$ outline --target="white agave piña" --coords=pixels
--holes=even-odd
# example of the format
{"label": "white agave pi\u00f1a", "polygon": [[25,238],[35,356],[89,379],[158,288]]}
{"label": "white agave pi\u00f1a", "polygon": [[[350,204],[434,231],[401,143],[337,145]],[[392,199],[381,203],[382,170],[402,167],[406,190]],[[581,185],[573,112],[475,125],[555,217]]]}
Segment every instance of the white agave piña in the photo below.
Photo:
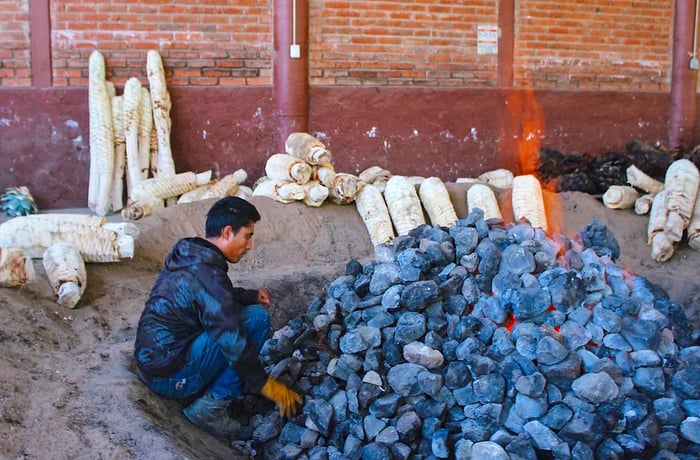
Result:
{"label": "white agave pi\u00f1a", "polygon": [[655,194],[648,193],[639,197],[635,201],[634,206],[634,210],[636,214],[641,215],[645,215],[650,212],[651,206],[654,200]]}
{"label": "white agave pi\u00f1a", "polygon": [[664,184],[664,203],[666,218],[664,229],[670,239],[677,242],[681,240],[684,232],[688,225],[692,216],[700,182],[700,174],[696,166],[690,161],[686,159],[680,159],[673,162],[667,169]]}
{"label": "white agave pi\u00f1a", "polygon": [[283,203],[291,203],[295,201],[299,201],[304,199],[305,195],[303,186],[295,182],[273,179],[266,176],[263,176],[256,181],[256,185],[253,191],[253,196],[264,196]]}
{"label": "white agave pi\u00f1a", "polygon": [[383,168],[375,165],[367,168],[361,172],[360,172],[358,176],[361,181],[370,184],[377,185],[376,183],[378,182],[382,184],[383,187],[391,176],[391,172]]}
{"label": "white agave pi\u00f1a", "polygon": [[122,218],[128,221],[134,221],[153,214],[165,208],[165,200],[161,198],[151,196],[149,197],[143,197],[138,201],[134,201],[128,204],[121,212]]}
{"label": "white agave pi\u00f1a", "polygon": [[669,259],[675,253],[675,242],[669,238],[664,229],[666,219],[665,200],[665,193],[663,190],[654,197],[650,211],[647,229],[647,239],[648,243],[651,247],[651,255],[654,260],[658,262],[663,262]]}
{"label": "white agave pi\u00f1a", "polygon": [[652,178],[634,165],[632,165],[627,168],[626,173],[627,180],[630,185],[651,194],[656,194],[664,189],[664,183]]}
{"label": "white agave pi\u00f1a", "polygon": [[112,191],[111,196],[112,200],[111,207],[111,212],[117,212],[123,208],[124,179],[126,156],[126,144],[124,127],[123,108],[123,96],[114,96],[111,103],[114,137],[114,166],[112,182]]}
{"label": "white agave pi\u00f1a", "polygon": [[123,104],[124,133],[126,145],[126,157],[127,171],[126,178],[128,195],[131,196],[131,192],[135,184],[146,178],[141,173],[142,168],[139,156],[139,137],[140,131],[139,124],[141,119],[142,89],[140,81],[137,78],[133,77],[128,79],[124,87]]}
{"label": "white agave pi\u00f1a", "polygon": [[57,303],[62,306],[68,308],[75,308],[82,297],[87,285],[87,278],[85,264],[78,249],[70,243],[66,242],[57,242],[48,247],[44,253],[42,261],[48,280],[57,299]]}
{"label": "white agave pi\u00f1a", "polygon": [[615,185],[611,185],[603,195],[602,199],[605,206],[612,209],[629,209],[635,206],[635,202],[639,197],[639,193],[633,186]]}
{"label": "white agave pi\u00f1a", "polygon": [[201,185],[209,183],[212,172],[209,170],[201,173],[187,172],[180,173],[170,177],[165,177],[151,178],[141,181],[134,185],[131,197],[132,201],[144,201],[153,198],[166,199],[180,196],[180,195]]}
{"label": "white agave pi\u00f1a", "polygon": [[14,247],[0,247],[0,287],[14,287],[19,286],[31,281],[35,278],[35,273],[32,261],[25,253],[22,248]]}
{"label": "white agave pi\u00f1a", "polygon": [[694,206],[693,215],[689,223],[687,230],[688,244],[692,249],[696,250],[700,250],[700,191],[699,189]]}
{"label": "white agave pi\u00f1a", "polygon": [[397,235],[406,235],[415,228],[426,223],[425,220],[420,200],[415,189],[414,183],[405,176],[393,175],[387,182],[384,192],[384,198],[392,220]]}
{"label": "white agave pi\u00f1a", "polygon": [[458,218],[447,189],[443,181],[437,177],[430,177],[421,182],[418,192],[420,200],[429,217],[431,224],[435,226],[449,227],[455,224]]}
{"label": "white agave pi\u00f1a", "polygon": [[478,208],[483,211],[485,220],[496,219],[502,219],[502,215],[500,209],[496,196],[491,187],[482,183],[474,183],[467,191],[467,208],[469,213],[474,209]]}
{"label": "white agave pi\u00f1a", "polygon": [[153,113],[158,149],[157,148],[156,165],[157,177],[171,177],[175,175],[175,166],[173,161],[170,140],[171,120],[170,116],[171,104],[171,98],[166,86],[165,76],[161,56],[157,50],[149,50],[147,54],[147,75],[149,83]]}
{"label": "white agave pi\u00f1a", "polygon": [[311,165],[299,158],[285,153],[279,153],[269,156],[266,161],[265,172],[269,178],[296,182],[302,184],[308,182],[311,178],[313,171]]}
{"label": "white agave pi\u00f1a", "polygon": [[328,197],[330,192],[328,188],[321,184],[320,182],[313,180],[314,181],[309,181],[304,184],[303,185],[305,195],[303,201],[305,205],[312,207],[320,207],[325,201]]}
{"label": "white agave pi\u00f1a", "polygon": [[239,186],[238,191],[233,195],[243,199],[248,200],[253,196],[253,191],[251,187],[243,185]]}
{"label": "white agave pi\u00f1a", "polygon": [[521,175],[513,178],[512,189],[512,203],[514,218],[517,222],[525,218],[533,227],[540,228],[546,232],[548,228],[541,186],[539,181],[534,175]]}
{"label": "white agave pi\u00f1a", "polygon": [[16,217],[0,224],[0,247],[18,247],[24,250],[25,254],[32,258],[41,258],[46,248],[59,241],[65,241],[74,245],[80,252],[85,262],[115,262],[125,258],[133,258],[135,243],[134,234],[138,234],[138,230],[130,225],[121,231],[116,231],[109,228],[106,223],[106,219],[96,216],[87,216],[79,214],[47,213]]}
{"label": "white agave pi\u00f1a", "polygon": [[[152,168],[156,165],[151,163],[152,155],[154,158],[157,151],[157,142],[154,128],[152,104],[150,93],[147,88],[142,86],[139,108],[138,137],[138,159],[140,171],[140,179],[144,179],[148,178]],[[153,155],[151,154],[152,140],[153,138]]]}
{"label": "white agave pi\u00f1a", "polygon": [[329,188],[333,187],[335,183],[336,172],[333,165],[329,163],[323,163],[325,164],[313,165],[313,173],[312,177],[326,187]]}
{"label": "white agave pi\u00f1a", "polygon": [[89,60],[89,77],[88,90],[90,137],[90,165],[88,195],[88,207],[100,216],[108,215],[111,206],[112,186],[114,163],[114,137],[111,107],[111,97],[105,77],[105,67],[103,55],[95,49],[91,54]]}
{"label": "white agave pi\u00f1a", "polygon": [[647,244],[651,246],[654,235],[660,232],[663,232],[665,222],[664,193],[663,191],[654,196],[649,214],[649,219],[647,225]]}
{"label": "white agave pi\u00f1a", "polygon": [[357,210],[363,221],[368,231],[372,245],[377,245],[391,242],[395,236],[390,214],[383,196],[380,190],[372,184],[365,184],[356,195],[355,203]]}
{"label": "white agave pi\u00f1a", "polygon": [[246,171],[243,169],[239,169],[225,176],[210,186],[199,198],[201,200],[213,198],[222,198],[226,196],[232,196],[236,194],[239,189],[240,185],[246,181],[248,176]]}
{"label": "white agave pi\u00f1a", "polygon": [[507,169],[501,168],[486,172],[477,177],[478,180],[484,183],[500,189],[504,189],[511,188],[514,176],[512,172]]}
{"label": "white agave pi\u00f1a", "polygon": [[207,190],[214,184],[209,183],[197,187],[194,189],[184,193],[178,198],[177,204],[187,203],[201,200],[202,197]]}
{"label": "white agave pi\u00f1a", "polygon": [[285,141],[285,152],[303,160],[312,165],[326,164],[331,163],[333,159],[331,154],[323,143],[315,137],[308,133],[302,132],[292,132]]}
{"label": "white agave pi\u00f1a", "polygon": [[358,177],[349,173],[336,173],[333,186],[329,188],[329,197],[332,202],[342,205],[352,203],[354,200],[361,185]]}

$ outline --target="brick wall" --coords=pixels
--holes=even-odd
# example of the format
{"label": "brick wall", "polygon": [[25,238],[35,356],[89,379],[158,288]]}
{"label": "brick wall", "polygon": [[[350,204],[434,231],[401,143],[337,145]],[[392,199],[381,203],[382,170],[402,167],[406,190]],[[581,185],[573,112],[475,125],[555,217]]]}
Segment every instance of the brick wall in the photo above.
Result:
{"label": "brick wall", "polygon": [[101,50],[106,59],[107,78],[121,86],[130,76],[145,78],[146,53],[150,49],[159,49],[163,61],[169,85],[250,85],[271,84],[271,61],[272,45],[271,24],[272,12],[270,0],[250,0],[231,2],[227,0],[181,0],[177,1],[155,0],[138,1],[128,0],[103,0],[99,2],[86,2],[82,0],[51,0],[53,63],[54,86],[86,86],[88,77],[87,66],[89,56],[93,49]]}
{"label": "brick wall", "polygon": [[[206,86],[233,85],[272,85],[272,0],[144,0],[103,0],[95,3],[78,0],[51,0],[53,83],[58,87],[87,85],[87,60],[92,49],[99,49],[106,58],[108,77],[119,86],[130,76],[145,77],[146,50],[160,49],[169,85]],[[309,0],[310,84],[315,85],[438,86],[495,87],[498,57],[477,53],[477,26],[498,24],[498,0],[382,0],[363,2],[356,0]],[[515,86],[549,89],[632,90],[666,91],[670,88],[674,1],[670,0],[560,0],[516,0],[513,71]],[[28,0],[0,0],[0,86],[30,86],[28,27]]]}
{"label": "brick wall", "polygon": [[21,86],[31,86],[30,48],[29,33],[29,0],[0,0],[0,87]]}
{"label": "brick wall", "polygon": [[454,1],[414,0],[410,1],[390,0],[364,2],[349,0],[310,0],[310,84],[329,85],[419,85],[442,86],[494,86],[496,78],[496,55],[477,55],[477,25],[482,24],[497,24],[497,9],[495,0]]}
{"label": "brick wall", "polygon": [[668,90],[670,85],[672,52],[673,16],[673,0],[637,0],[633,1],[585,0],[561,0],[555,1],[524,0],[516,2],[514,66],[514,86],[529,85],[536,88],[614,90]]}

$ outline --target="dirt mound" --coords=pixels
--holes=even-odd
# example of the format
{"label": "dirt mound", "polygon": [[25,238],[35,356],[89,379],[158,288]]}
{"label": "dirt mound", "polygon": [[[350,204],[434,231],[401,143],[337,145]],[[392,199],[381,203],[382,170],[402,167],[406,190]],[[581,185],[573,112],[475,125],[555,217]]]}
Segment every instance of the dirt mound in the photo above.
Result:
{"label": "dirt mound", "polygon": [[[170,246],[180,237],[202,235],[206,212],[212,202],[197,202],[173,207],[137,222],[140,231],[134,259],[111,264],[89,264],[88,287],[77,309],[66,310],[55,303],[40,260],[34,261],[38,279],[20,288],[0,288],[0,364],[4,373],[0,388],[0,457],[9,459],[180,458],[231,458],[237,455],[230,447],[189,425],[180,414],[181,404],[152,396],[135,378],[130,359],[138,316]],[[253,288],[264,284],[271,289],[274,301],[271,311],[275,328],[294,315],[305,310],[313,296],[324,295],[328,282],[343,272],[347,261],[354,258],[362,262],[374,256],[364,224],[352,205],[340,206],[328,202],[320,208],[310,208],[298,203],[286,205],[258,197],[251,200],[263,216],[256,228],[253,250],[239,263],[231,266],[230,275],[236,285]],[[672,259],[661,265],[652,260],[646,242],[646,217],[604,208],[597,198],[577,192],[544,196],[560,231],[569,237],[576,234],[594,218],[606,222],[620,243],[621,253],[619,264],[661,286],[682,306],[697,328],[700,305],[700,287],[695,278],[700,261],[700,254],[682,245]],[[466,216],[465,184],[447,184],[459,218]],[[503,215],[511,215],[508,193],[499,195]]]}

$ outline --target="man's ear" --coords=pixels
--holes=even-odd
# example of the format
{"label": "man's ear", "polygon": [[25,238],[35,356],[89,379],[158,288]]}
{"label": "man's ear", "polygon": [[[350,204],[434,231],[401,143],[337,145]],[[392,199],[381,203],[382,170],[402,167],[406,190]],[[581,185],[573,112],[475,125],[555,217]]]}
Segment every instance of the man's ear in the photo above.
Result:
{"label": "man's ear", "polygon": [[234,234],[232,227],[229,225],[228,225],[221,229],[221,235],[220,235],[223,239],[227,239]]}

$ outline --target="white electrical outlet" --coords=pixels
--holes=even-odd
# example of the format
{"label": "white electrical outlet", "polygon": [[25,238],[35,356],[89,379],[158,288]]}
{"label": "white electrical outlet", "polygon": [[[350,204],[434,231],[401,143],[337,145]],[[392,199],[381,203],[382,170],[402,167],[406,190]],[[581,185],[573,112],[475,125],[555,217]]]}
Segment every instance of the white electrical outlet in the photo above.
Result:
{"label": "white electrical outlet", "polygon": [[300,45],[296,44],[292,44],[291,46],[290,44],[290,57],[293,58],[297,59],[300,58]]}
{"label": "white electrical outlet", "polygon": [[689,68],[693,70],[697,70],[699,67],[698,57],[692,57],[690,60]]}

